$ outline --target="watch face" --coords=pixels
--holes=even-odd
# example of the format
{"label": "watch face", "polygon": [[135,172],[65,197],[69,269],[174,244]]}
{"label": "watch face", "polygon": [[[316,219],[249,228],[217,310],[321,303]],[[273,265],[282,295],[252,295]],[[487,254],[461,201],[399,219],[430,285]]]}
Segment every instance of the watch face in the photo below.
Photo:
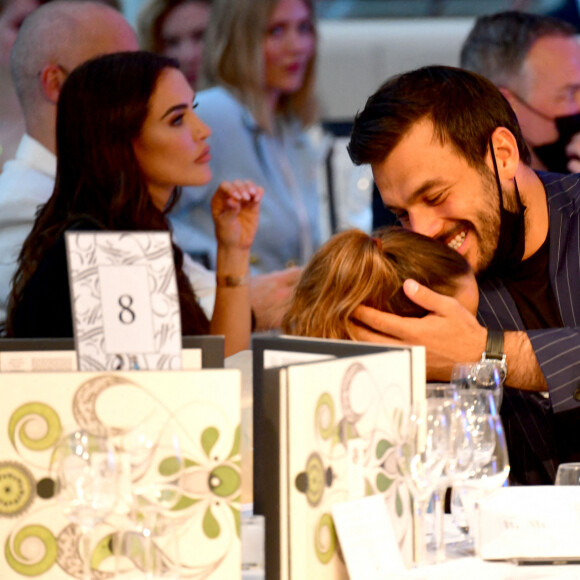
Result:
{"label": "watch face", "polygon": [[503,383],[505,379],[505,370],[502,365],[492,360],[487,359],[474,365],[473,372],[475,381],[480,388],[499,388]]}

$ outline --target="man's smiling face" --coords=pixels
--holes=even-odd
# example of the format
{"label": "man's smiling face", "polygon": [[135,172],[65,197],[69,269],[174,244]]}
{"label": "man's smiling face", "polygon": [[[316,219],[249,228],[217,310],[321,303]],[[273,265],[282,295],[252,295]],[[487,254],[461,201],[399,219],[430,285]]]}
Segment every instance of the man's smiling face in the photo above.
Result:
{"label": "man's smiling face", "polygon": [[[396,214],[405,228],[442,241],[463,255],[476,273],[482,272],[491,262],[498,242],[500,225],[499,198],[494,175],[487,165],[480,170],[469,165],[464,157],[449,143],[442,144],[435,135],[431,121],[424,119],[414,124],[384,161],[372,164],[373,174],[385,205]],[[504,190],[504,195],[511,200],[513,192]]]}

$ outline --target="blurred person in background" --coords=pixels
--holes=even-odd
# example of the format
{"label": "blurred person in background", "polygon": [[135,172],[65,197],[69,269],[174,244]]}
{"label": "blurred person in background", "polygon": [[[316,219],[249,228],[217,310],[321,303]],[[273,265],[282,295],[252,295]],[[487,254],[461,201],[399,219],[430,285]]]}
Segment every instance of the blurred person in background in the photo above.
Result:
{"label": "blurred person in background", "polygon": [[170,215],[177,241],[183,249],[193,255],[202,248],[208,256],[210,265],[215,264],[215,239],[210,217],[210,198],[217,182],[231,178],[250,179],[265,189],[259,228],[252,249],[251,262],[253,274],[270,272],[306,262],[320,243],[319,211],[319,156],[306,130],[316,119],[314,92],[314,73],[316,53],[316,32],[312,0],[217,0],[213,2],[204,53],[204,76],[212,87],[198,94],[196,111],[202,120],[212,127],[211,145],[213,178],[206,187],[184,188],[183,196]]}
{"label": "blurred person in background", "polygon": [[211,7],[211,0],[150,0],[141,9],[138,19],[138,32],[140,45],[143,49],[177,59],[179,63],[180,69],[188,80],[192,88],[197,88],[202,62],[205,32],[209,22]]}
{"label": "blurred person in background", "polygon": [[0,0],[0,170],[6,161],[14,156],[20,140],[25,130],[24,118],[14,89],[10,73],[10,52],[15,41],[19,30],[26,16],[36,9],[40,4],[40,0]]}
{"label": "blurred person in background", "polygon": [[0,323],[4,321],[11,280],[17,266],[17,259],[24,241],[32,228],[38,207],[47,202],[53,190],[56,171],[56,110],[61,88],[69,73],[80,64],[97,55],[126,50],[138,50],[136,34],[120,12],[102,3],[70,0],[66,1],[54,0],[40,7],[25,20],[18,34],[11,53],[12,78],[24,116],[26,131],[21,139],[14,159],[8,160],[0,176]]}
{"label": "blurred person in background", "polygon": [[534,169],[563,173],[580,171],[580,44],[575,36],[577,30],[569,23],[552,17],[513,11],[479,17],[461,49],[460,66],[488,78],[497,86],[515,111],[525,139],[532,154],[532,165]]}

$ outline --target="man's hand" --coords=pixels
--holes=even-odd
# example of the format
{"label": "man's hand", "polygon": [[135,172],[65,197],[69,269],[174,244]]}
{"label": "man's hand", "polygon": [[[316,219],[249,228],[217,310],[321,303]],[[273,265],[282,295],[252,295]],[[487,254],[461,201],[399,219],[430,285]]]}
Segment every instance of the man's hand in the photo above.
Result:
{"label": "man's hand", "polygon": [[288,269],[251,277],[250,288],[251,305],[256,321],[256,331],[264,331],[279,328],[283,317],[289,304],[291,296],[301,274],[301,268],[295,267]]}
{"label": "man's hand", "polygon": [[427,379],[431,381],[448,381],[454,364],[458,362],[476,361],[480,359],[486,343],[487,330],[478,323],[475,317],[454,298],[438,294],[413,280],[406,280],[404,284],[405,294],[414,302],[430,312],[427,316],[420,318],[402,317],[394,314],[386,313],[360,305],[354,312],[354,322],[351,329],[358,340],[396,344],[422,345],[426,347],[427,371]]}

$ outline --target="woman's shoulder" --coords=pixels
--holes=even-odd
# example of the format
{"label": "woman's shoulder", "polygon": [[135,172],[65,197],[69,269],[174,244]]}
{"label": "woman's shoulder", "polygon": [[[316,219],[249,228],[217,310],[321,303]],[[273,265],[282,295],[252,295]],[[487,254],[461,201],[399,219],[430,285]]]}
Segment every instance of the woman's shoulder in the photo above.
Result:
{"label": "woman's shoulder", "polygon": [[195,100],[198,105],[196,112],[200,118],[212,126],[230,122],[234,120],[238,121],[245,118],[249,113],[246,107],[238,100],[234,94],[224,87],[218,86],[198,92]]}
{"label": "woman's shoulder", "polygon": [[228,106],[233,108],[242,107],[241,103],[236,98],[233,93],[223,86],[214,86],[197,92],[195,100],[199,103],[200,107],[213,104],[217,105]]}

